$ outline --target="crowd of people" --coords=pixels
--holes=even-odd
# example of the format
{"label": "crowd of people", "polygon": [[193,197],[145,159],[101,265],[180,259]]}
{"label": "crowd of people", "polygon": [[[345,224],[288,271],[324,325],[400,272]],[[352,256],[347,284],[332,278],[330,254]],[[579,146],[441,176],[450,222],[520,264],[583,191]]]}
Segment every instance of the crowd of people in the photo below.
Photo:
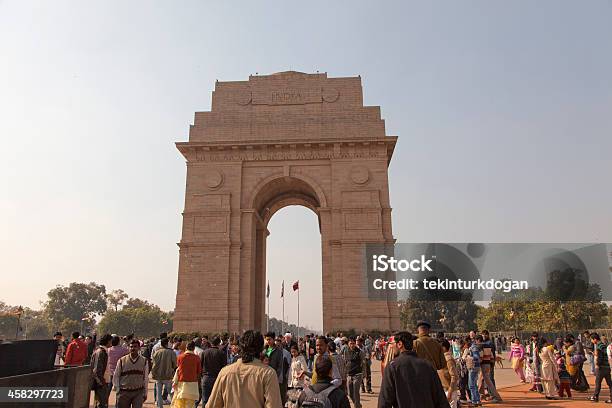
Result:
{"label": "crowd of people", "polygon": [[[379,408],[406,407],[432,408],[468,406],[481,406],[483,401],[498,403],[503,401],[495,385],[495,365],[509,344],[503,336],[492,337],[488,331],[470,332],[467,336],[447,338],[442,332],[430,336],[431,325],[421,320],[417,325],[417,335],[402,331],[388,337],[366,335],[347,337],[342,334],[319,336],[309,334],[295,339],[291,333],[277,336],[274,332],[247,331],[239,336],[182,338],[161,333],[159,337],[142,341],[131,335],[123,337],[106,333],[100,338],[73,333],[70,342],[64,341],[61,332],[55,335],[58,345],[56,363],[70,365],[90,364],[92,372],[91,386],[97,408],[106,408],[113,389],[117,408],[141,408],[147,399],[149,379],[154,380],[153,397],[157,408],[169,405],[173,408],[263,407],[268,408],[289,407],[361,408],[361,394],[372,393],[372,363],[380,359],[382,380],[378,401]],[[591,361],[592,374],[596,375],[595,390],[590,399],[598,402],[602,382],[604,378],[612,391],[610,372],[612,346],[603,335],[585,332],[576,340],[571,334],[551,342],[535,333],[523,344],[519,338],[511,339],[508,354],[520,382],[531,382],[533,391],[543,393],[546,399],[571,398],[573,390],[585,393],[589,387],[583,368],[585,361]]]}
{"label": "crowd of people", "polygon": [[[532,383],[531,391],[544,393],[547,399],[572,398],[572,389],[579,392],[587,392],[590,387],[584,372],[584,363],[588,360],[591,374],[595,376],[595,391],[589,399],[594,402],[598,402],[603,380],[606,380],[612,397],[612,382],[610,374],[610,363],[612,359],[612,345],[608,341],[605,335],[584,331],[577,340],[572,334],[567,334],[564,338],[558,337],[552,342],[534,332],[525,346],[519,338],[514,338],[510,352],[510,358],[513,368],[522,383],[528,382]],[[612,403],[612,399],[608,398],[605,402]]]}

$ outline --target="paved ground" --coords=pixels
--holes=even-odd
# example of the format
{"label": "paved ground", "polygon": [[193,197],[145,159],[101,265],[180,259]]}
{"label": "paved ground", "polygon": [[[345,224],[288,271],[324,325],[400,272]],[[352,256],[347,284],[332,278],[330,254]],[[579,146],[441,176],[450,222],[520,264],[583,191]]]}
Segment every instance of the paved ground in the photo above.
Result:
{"label": "paved ground", "polygon": [[[509,367],[502,369],[496,367],[495,374],[496,382],[505,403],[499,404],[489,404],[485,403],[485,405],[505,407],[520,407],[572,408],[578,408],[600,406],[608,406],[602,402],[607,399],[609,394],[605,386],[600,397],[601,401],[598,405],[587,400],[593,389],[594,377],[589,374],[588,366],[585,366],[585,371],[591,385],[591,390],[586,393],[578,393],[573,391],[573,396],[571,400],[546,400],[542,394],[529,392],[530,385],[525,385],[518,383],[517,377]],[[373,362],[372,370],[373,382],[372,380],[374,394],[368,394],[362,395],[362,404],[363,408],[376,408],[381,381],[380,368],[380,362]],[[154,407],[153,400],[153,383],[149,383],[149,395],[144,407]],[[110,400],[110,406],[114,408],[115,400],[113,391]],[[93,408],[93,394],[92,396],[92,406]]]}

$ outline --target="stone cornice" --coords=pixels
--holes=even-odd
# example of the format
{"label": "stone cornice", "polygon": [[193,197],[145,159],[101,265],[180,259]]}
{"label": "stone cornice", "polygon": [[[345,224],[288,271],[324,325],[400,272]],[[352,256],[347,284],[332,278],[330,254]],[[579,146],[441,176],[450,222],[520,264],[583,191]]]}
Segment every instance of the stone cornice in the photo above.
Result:
{"label": "stone cornice", "polygon": [[176,142],[177,148],[189,162],[221,162],[271,160],[302,160],[325,159],[368,159],[385,158],[390,161],[398,136],[387,136],[382,138],[360,139],[326,139],[303,141],[244,141],[222,142]]}

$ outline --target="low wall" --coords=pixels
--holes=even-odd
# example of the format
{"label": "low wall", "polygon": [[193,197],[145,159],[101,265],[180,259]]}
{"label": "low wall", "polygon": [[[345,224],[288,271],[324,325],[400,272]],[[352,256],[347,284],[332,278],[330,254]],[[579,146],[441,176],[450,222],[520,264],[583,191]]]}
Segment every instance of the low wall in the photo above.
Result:
{"label": "low wall", "polygon": [[88,408],[90,400],[90,389],[91,367],[89,365],[76,367],[60,368],[52,370],[6,377],[0,377],[0,387],[68,387],[68,402],[50,403],[41,403],[21,402],[13,404],[9,403],[4,403],[0,404],[1,408],[39,408]]}

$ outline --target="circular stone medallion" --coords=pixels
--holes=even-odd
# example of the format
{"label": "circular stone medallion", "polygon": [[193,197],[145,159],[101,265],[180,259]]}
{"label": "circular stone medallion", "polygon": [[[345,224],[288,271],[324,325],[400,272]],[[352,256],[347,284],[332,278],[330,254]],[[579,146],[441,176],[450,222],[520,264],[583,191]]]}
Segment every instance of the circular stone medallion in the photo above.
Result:
{"label": "circular stone medallion", "polygon": [[351,169],[351,174],[350,176],[352,181],[356,184],[365,184],[369,179],[369,172],[367,168],[363,166],[356,166]]}
{"label": "circular stone medallion", "polygon": [[223,181],[223,175],[220,171],[216,170],[212,170],[208,172],[204,175],[204,177],[205,185],[210,189],[214,189],[219,187],[222,185]]}

